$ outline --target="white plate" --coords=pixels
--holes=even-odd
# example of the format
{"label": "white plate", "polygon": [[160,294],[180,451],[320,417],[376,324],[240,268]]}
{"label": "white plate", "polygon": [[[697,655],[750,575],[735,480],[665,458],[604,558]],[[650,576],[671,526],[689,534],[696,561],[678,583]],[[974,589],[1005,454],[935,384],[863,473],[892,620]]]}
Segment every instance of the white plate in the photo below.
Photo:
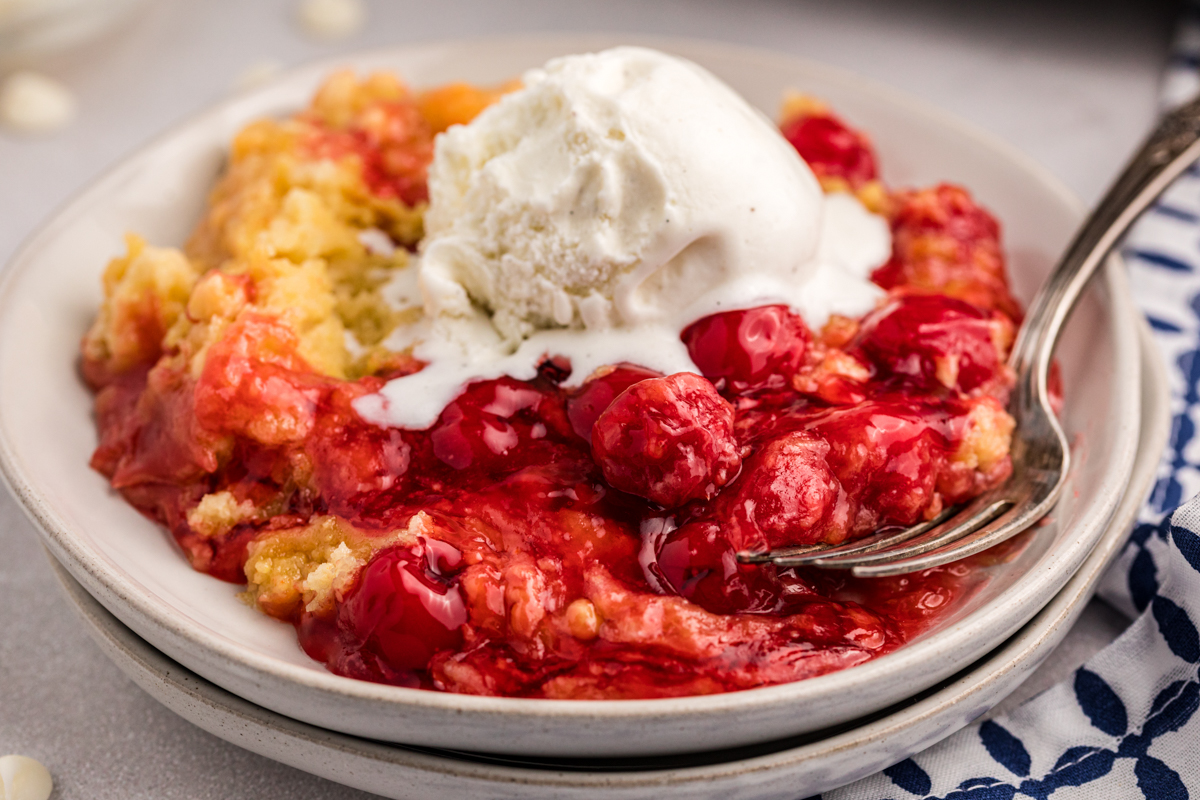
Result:
{"label": "white plate", "polygon": [[[16,254],[0,285],[0,468],[56,557],[114,615],[170,658],[235,694],[295,719],[373,739],[492,752],[570,755],[640,755],[713,749],[774,739],[835,725],[886,708],[960,671],[1012,635],[1062,588],[1099,540],[1125,488],[1138,437],[1139,381],[1136,318],[1120,269],[1111,266],[1077,309],[1059,351],[1068,393],[1064,421],[1082,456],[1053,524],[1041,529],[1017,561],[996,569],[988,586],[926,636],[895,652],[856,668],[792,684],[712,696],[644,701],[555,701],[449,695],[360,682],[333,675],[301,653],[291,629],[237,602],[232,587],[190,569],[167,535],[125,504],[86,463],[95,443],[90,396],[74,372],[78,342],[100,300],[99,276],[106,258],[121,251],[121,234],[132,229],[158,244],[180,243],[197,219],[232,134],[251,118],[296,110],[335,64],[320,64],[293,72],[268,87],[222,104],[154,142],[81,194]],[[1028,298],[1081,218],[1079,206],[1058,183],[1019,154],[931,109],[848,75],[786,56],[696,42],[628,37],[620,41],[648,43],[701,62],[762,108],[772,111],[785,88],[800,88],[819,95],[875,137],[886,178],[893,184],[923,185],[946,178],[967,185],[1003,222],[1017,294]],[[421,45],[338,60],[362,70],[392,68],[420,86],[457,79],[492,83],[559,54],[597,49],[617,43],[616,37],[550,36]]]}
{"label": "white plate", "polygon": [[656,768],[634,771],[611,761],[603,772],[594,767],[568,771],[512,759],[509,763],[404,749],[337,734],[299,723],[250,704],[171,662],[113,617],[55,562],[57,574],[103,650],[142,688],[176,713],[228,742],[318,775],[392,798],[423,800],[430,797],[552,799],[569,798],[631,798],[739,800],[806,797],[871,774],[948,736],[1003,699],[1037,667],[1064,636],[1090,598],[1100,574],[1118,552],[1152,480],[1170,428],[1165,375],[1148,333],[1143,331],[1142,429],[1128,493],[1096,549],[1061,592],[1010,640],[976,664],[920,698],[843,731],[757,747],[753,754],[729,752],[666,758]]}

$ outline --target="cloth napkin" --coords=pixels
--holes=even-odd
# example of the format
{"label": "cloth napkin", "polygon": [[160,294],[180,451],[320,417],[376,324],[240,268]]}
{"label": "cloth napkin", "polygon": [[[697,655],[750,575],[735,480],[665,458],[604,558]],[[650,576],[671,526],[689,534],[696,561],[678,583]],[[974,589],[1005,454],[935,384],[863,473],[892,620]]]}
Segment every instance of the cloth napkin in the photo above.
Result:
{"label": "cloth napkin", "polygon": [[[1067,800],[1177,800],[1200,795],[1200,566],[1200,350],[1200,166],[1193,165],[1131,230],[1123,246],[1135,297],[1150,324],[1169,373],[1173,424],[1168,446],[1160,463],[1156,484],[1121,555],[1106,572],[1098,592],[1108,602],[1135,619],[1126,632],[1082,666],[1066,681],[1029,700],[1012,713],[970,726],[929,749],[861,781],[823,795],[821,800],[1010,800],[1020,798]],[[1190,4],[1180,24],[1160,95],[1166,108],[1200,94],[1200,5]]]}

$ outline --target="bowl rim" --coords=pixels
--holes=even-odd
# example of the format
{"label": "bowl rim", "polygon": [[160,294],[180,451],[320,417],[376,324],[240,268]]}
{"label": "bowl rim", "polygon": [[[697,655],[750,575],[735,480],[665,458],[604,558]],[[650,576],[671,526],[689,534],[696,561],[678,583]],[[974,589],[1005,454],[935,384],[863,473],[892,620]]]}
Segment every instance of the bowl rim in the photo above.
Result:
{"label": "bowl rim", "polygon": [[[638,700],[561,700],[474,696],[404,688],[360,681],[302,667],[246,648],[216,632],[186,625],[155,600],[153,593],[109,564],[107,559],[77,539],[29,477],[20,456],[9,444],[7,410],[0,404],[0,476],[60,560],[86,588],[127,624],[128,614],[236,666],[260,682],[284,681],[329,695],[449,712],[511,716],[625,719],[636,720],[649,714],[682,717],[801,701],[836,685],[839,691],[854,691],[856,686],[875,683],[910,661],[927,661],[949,631],[936,633],[858,666],[801,681],[719,694]],[[85,210],[94,196],[135,168],[143,155],[202,124],[235,114],[275,86],[306,80],[310,82],[339,67],[385,60],[401,52],[411,56],[452,47],[491,46],[519,47],[525,43],[558,47],[564,52],[578,52],[625,43],[656,47],[693,57],[703,51],[720,58],[752,59],[768,69],[802,70],[828,81],[845,85],[879,103],[905,109],[978,144],[1027,172],[1047,192],[1082,215],[1082,203],[1047,169],[1002,140],[924,101],[843,69],[777,51],[692,38],[600,33],[546,33],[520,36],[499,35],[397,45],[317,60],[290,69],[265,86],[235,94],[190,116],[135,148],[131,153],[76,192],[23,242],[0,275],[0,318],[14,302],[17,281],[36,261],[38,248]],[[1137,318],[1115,256],[1105,268],[1109,317],[1114,328],[1114,348],[1128,352],[1123,361],[1135,370],[1138,364],[1137,337],[1118,335]],[[1080,516],[1079,531],[1102,529],[1119,502],[1124,486],[1112,477],[1127,474],[1136,450],[1136,434],[1132,445],[1124,436],[1104,481],[1119,490]],[[951,631],[995,615],[998,598],[959,621]],[[1138,381],[1116,392],[1125,409],[1137,408]]]}

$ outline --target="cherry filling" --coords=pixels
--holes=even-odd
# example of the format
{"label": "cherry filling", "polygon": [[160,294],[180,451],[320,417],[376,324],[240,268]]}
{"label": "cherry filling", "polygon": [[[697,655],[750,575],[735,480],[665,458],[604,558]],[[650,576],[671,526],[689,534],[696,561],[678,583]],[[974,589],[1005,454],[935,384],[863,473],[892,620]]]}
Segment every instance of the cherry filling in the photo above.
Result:
{"label": "cherry filling", "polygon": [[632,365],[618,365],[597,371],[595,375],[591,376],[579,392],[570,397],[567,402],[567,412],[572,428],[577,435],[590,443],[595,422],[617,396],[634,384],[649,378],[662,377],[659,373]]}
{"label": "cherry filling", "polygon": [[[129,386],[113,382],[97,402],[105,435],[95,461],[137,507],[169,524],[196,567],[234,581],[259,543],[301,536],[325,515],[357,530],[355,542],[375,542],[329,604],[262,598],[260,607],[296,624],[305,650],[343,675],[396,684],[476,693],[566,697],[646,696],[730,690],[818,674],[885,653],[920,631],[981,581],[978,570],[938,570],[892,585],[739,563],[738,550],[851,540],[885,525],[912,525],[1006,477],[1007,454],[986,469],[968,452],[981,415],[1002,413],[993,394],[1006,387],[996,318],[963,302],[940,296],[900,297],[857,324],[843,351],[812,335],[794,313],[776,306],[717,314],[689,326],[682,337],[706,374],[661,375],[630,365],[602,370],[575,389],[563,389],[558,368],[528,382],[507,378],[472,383],[425,432],[380,428],[357,417],[354,400],[383,386],[379,377],[347,382],[317,376],[297,354],[295,337],[268,318],[245,316],[213,348],[198,380],[162,362]],[[198,532],[188,516],[202,495],[225,492],[255,511],[223,533]],[[831,364],[850,364],[862,401],[844,406],[806,388],[830,377]]]}
{"label": "cherry filling", "polygon": [[411,206],[428,199],[426,172],[433,155],[433,131],[413,102],[398,101],[378,103],[357,118],[340,125],[334,125],[322,120],[313,119],[306,143],[312,157],[336,160],[351,158],[357,161],[359,171],[368,188],[379,197],[397,199]]}
{"label": "cherry filling", "polygon": [[[85,360],[84,373],[95,387],[101,440],[92,462],[133,505],[170,528],[196,569],[251,586],[260,609],[295,624],[304,650],[342,675],[400,685],[479,694],[567,698],[664,696],[727,691],[795,680],[861,663],[899,646],[954,609],[986,580],[985,566],[1010,556],[1020,542],[916,575],[864,581],[845,574],[739,563],[738,550],[849,541],[882,527],[913,524],[1004,481],[1011,468],[1007,450],[1011,421],[1002,409],[1012,380],[1004,361],[1020,311],[1008,292],[995,221],[956,186],[890,195],[894,255],[873,277],[890,292],[888,302],[861,320],[835,318],[817,332],[785,306],[773,305],[714,314],[689,325],[680,336],[700,374],[662,375],[629,363],[604,368],[575,388],[563,388],[570,366],[549,360],[531,382],[505,377],[469,384],[426,431],[381,428],[359,418],[353,403],[421,364],[399,356],[386,373],[348,382],[320,375],[299,355],[297,335],[270,313],[244,311],[210,347],[200,375],[152,342],[133,367]],[[427,126],[398,104],[335,128],[315,122],[308,146],[320,157],[355,157],[370,188],[382,197],[421,200],[430,146]],[[868,141],[830,114],[818,113],[791,120],[783,131],[821,176],[860,189],[877,177]]]}
{"label": "cherry filling", "polygon": [[[829,460],[831,446],[828,441],[806,431],[794,431],[769,441],[748,461],[736,492],[726,507],[728,518],[742,530],[742,546],[757,549],[825,541],[837,543],[847,538],[855,527],[855,507]],[[843,477],[853,477],[848,470],[842,470]]]}
{"label": "cherry filling", "polygon": [[452,579],[453,572],[461,563],[461,553],[446,543],[422,539],[416,546],[391,548],[379,552],[360,572],[357,585],[338,609],[338,623],[346,649],[377,659],[393,671],[415,672],[427,669],[432,656],[438,651],[458,649],[463,640],[461,629],[468,619],[465,602],[458,586]]}
{"label": "cherry filling", "polygon": [[1000,313],[986,313],[963,301],[939,295],[899,297],[864,319],[856,345],[882,373],[921,390],[932,391],[942,387],[968,394],[1003,379],[1003,365],[1000,356],[1012,336],[1012,323]]}
{"label": "cherry filling", "polygon": [[983,310],[999,310],[1014,322],[1021,319],[1021,308],[1009,292],[998,223],[986,210],[977,205],[964,188],[948,184],[942,184],[930,188],[897,192],[890,197],[893,256],[870,276],[873,282],[898,294],[940,294],[963,300]]}
{"label": "cherry filling", "polygon": [[567,434],[569,427],[561,397],[515,379],[503,378],[497,380],[475,383],[445,408],[428,436],[434,455],[446,465],[456,470],[469,470],[497,475],[511,471],[518,452],[527,459],[545,448],[547,436]]}

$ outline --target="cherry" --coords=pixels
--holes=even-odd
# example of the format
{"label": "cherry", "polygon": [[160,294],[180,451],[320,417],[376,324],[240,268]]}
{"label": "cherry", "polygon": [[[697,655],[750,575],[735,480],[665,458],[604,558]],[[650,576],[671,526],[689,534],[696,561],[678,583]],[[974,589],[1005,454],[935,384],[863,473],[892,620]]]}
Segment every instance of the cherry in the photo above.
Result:
{"label": "cherry", "polygon": [[577,435],[590,443],[595,422],[617,396],[637,382],[655,377],[661,377],[660,373],[633,365],[623,364],[597,370],[567,402],[567,412],[572,428]]}
{"label": "cherry", "polygon": [[464,639],[460,628],[467,620],[466,606],[459,585],[449,577],[449,571],[459,566],[462,556],[451,545],[422,538],[415,547],[399,546],[379,551],[361,571],[356,585],[339,608],[339,629],[356,647],[373,653],[395,670],[415,671],[426,669],[437,651],[458,649]]}
{"label": "cherry", "polygon": [[671,509],[693,499],[709,498],[736,475],[741,460],[733,430],[734,410],[703,377],[690,373],[679,373],[667,377],[642,380],[622,392],[597,419],[592,432],[592,452],[607,481],[614,487]]}
{"label": "cherry", "polygon": [[714,314],[691,324],[680,334],[693,361],[718,389],[736,394],[763,389],[778,390],[787,387],[802,363],[811,336],[804,320],[785,306],[774,305]]}
{"label": "cherry", "polygon": [[837,117],[826,112],[800,116],[784,122],[780,130],[819,178],[841,178],[855,188],[878,178],[874,154],[870,143],[866,136],[848,126]]}
{"label": "cherry", "polygon": [[997,319],[965,302],[945,296],[927,295],[898,298],[869,315],[862,324],[856,345],[885,375],[898,377],[922,389],[933,390],[940,386],[966,394],[996,379],[1003,368],[1002,353],[997,350],[996,335],[1007,320]]}
{"label": "cherry", "polygon": [[826,460],[848,494],[857,499],[859,504],[854,531],[861,533],[885,523],[911,525],[934,503],[937,477],[945,464],[950,447],[949,436],[953,410],[928,401],[902,399],[868,400],[859,406],[831,411],[811,426],[810,431],[830,444]]}
{"label": "cherry", "polygon": [[510,473],[524,465],[523,460],[514,457],[522,444],[545,438],[551,432],[543,415],[555,401],[540,389],[528,383],[505,377],[496,380],[480,381],[469,385],[463,393],[445,408],[429,434],[433,452],[440,461],[457,470],[472,468],[477,470]]}
{"label": "cherry", "polygon": [[374,194],[383,198],[395,198],[408,205],[415,205],[428,199],[426,180],[427,167],[433,156],[433,132],[412,100],[376,104],[341,129],[320,122],[313,125],[308,143],[313,156],[337,160],[351,156],[357,159],[363,181]]}
{"label": "cherry", "polygon": [[314,374],[298,353],[299,340],[292,330],[276,318],[264,314],[248,313],[242,316],[209,351],[195,389],[195,412],[198,423],[211,430],[246,436],[268,446],[299,441],[312,430],[316,407],[326,383]]}
{"label": "cherry", "polygon": [[774,547],[822,542],[838,543],[849,535],[853,522],[852,507],[846,493],[827,461],[830,444],[808,432],[794,431],[768,442],[745,463],[742,474],[737,483],[735,499],[726,506],[732,517],[755,533],[765,538],[767,546]]}
{"label": "cherry", "polygon": [[735,549],[716,521],[702,520],[689,523],[667,535],[657,552],[657,568],[664,580],[680,595],[714,613],[762,612],[773,611],[778,604],[779,590],[773,568],[739,563]]}

